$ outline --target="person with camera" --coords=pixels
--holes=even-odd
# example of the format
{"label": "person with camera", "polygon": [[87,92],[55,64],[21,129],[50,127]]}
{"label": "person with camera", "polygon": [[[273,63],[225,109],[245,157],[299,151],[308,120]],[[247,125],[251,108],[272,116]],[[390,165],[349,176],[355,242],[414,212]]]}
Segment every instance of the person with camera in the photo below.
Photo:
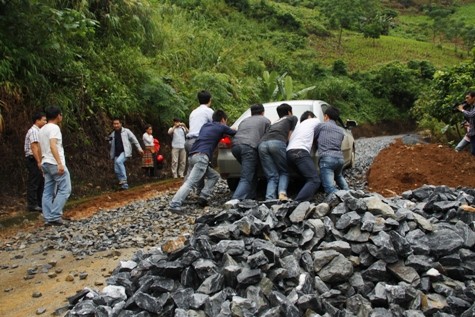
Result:
{"label": "person with camera", "polygon": [[466,94],[465,98],[465,102],[469,105],[468,109],[464,104],[459,105],[457,108],[463,114],[465,118],[469,123],[469,129],[467,133],[467,135],[470,139],[471,149],[471,154],[475,156],[475,91],[470,91]]}
{"label": "person with camera", "polygon": [[188,129],[184,123],[178,118],[173,118],[173,126],[169,128],[168,133],[172,138],[172,153],[171,151],[172,157],[171,169],[173,178],[183,178],[186,166],[187,157],[185,148],[186,136]]}

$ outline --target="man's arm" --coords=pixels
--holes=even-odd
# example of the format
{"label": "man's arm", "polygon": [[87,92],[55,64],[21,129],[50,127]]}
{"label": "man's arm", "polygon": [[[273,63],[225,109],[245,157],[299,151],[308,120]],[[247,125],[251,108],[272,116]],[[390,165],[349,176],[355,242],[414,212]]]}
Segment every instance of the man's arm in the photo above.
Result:
{"label": "man's arm", "polygon": [[463,114],[465,118],[470,118],[475,116],[475,106],[471,106],[473,107],[469,110],[465,110],[464,108],[464,104],[460,105],[456,108]]}
{"label": "man's arm", "polygon": [[134,134],[129,130],[127,130],[129,141],[136,146],[138,152],[142,155],[143,155],[143,150],[140,145],[140,144]]}
{"label": "man's arm", "polygon": [[50,140],[50,148],[54,158],[56,161],[57,162],[58,174],[61,175],[64,173],[64,166],[61,161],[57,147],[57,139],[53,138],[51,139]]}
{"label": "man's arm", "polygon": [[33,142],[30,144],[33,155],[37,163],[38,167],[42,168],[41,167],[41,163],[42,157],[41,149],[38,142]]}

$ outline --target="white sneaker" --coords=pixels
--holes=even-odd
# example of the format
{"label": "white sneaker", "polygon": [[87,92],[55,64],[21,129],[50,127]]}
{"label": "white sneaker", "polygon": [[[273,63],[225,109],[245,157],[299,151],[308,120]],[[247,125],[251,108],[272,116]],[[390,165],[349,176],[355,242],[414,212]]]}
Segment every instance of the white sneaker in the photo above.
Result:
{"label": "white sneaker", "polygon": [[224,204],[224,207],[230,209],[228,208],[233,208],[237,207],[237,204],[241,201],[238,199],[232,199],[228,201]]}

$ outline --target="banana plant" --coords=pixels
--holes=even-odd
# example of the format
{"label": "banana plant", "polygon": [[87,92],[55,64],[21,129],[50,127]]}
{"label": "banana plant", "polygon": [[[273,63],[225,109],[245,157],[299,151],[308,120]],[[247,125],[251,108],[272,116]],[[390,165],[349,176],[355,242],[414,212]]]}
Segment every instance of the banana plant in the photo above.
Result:
{"label": "banana plant", "polygon": [[287,76],[286,72],[279,76],[274,70],[270,74],[268,71],[264,71],[262,76],[260,79],[263,85],[262,93],[261,97],[266,101],[277,101],[297,99],[301,98],[305,98],[308,92],[316,88],[316,86],[311,86],[303,89],[297,92],[294,92],[293,81],[291,76]]}

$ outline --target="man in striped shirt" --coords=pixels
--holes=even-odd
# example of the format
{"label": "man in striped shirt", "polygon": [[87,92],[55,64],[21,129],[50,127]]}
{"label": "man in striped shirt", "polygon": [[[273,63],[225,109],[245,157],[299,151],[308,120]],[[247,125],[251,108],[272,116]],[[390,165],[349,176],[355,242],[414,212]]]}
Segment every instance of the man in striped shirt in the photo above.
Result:
{"label": "man in striped shirt", "polygon": [[318,151],[320,174],[325,193],[330,194],[336,191],[335,181],[339,188],[343,190],[349,190],[348,185],[343,176],[344,157],[341,150],[341,146],[344,136],[344,131],[341,127],[337,126],[336,121],[339,117],[339,110],[334,107],[330,107],[324,111],[324,122],[315,128],[315,137],[318,147]]}
{"label": "man in striped shirt", "polygon": [[32,119],[33,124],[27,133],[25,138],[24,149],[28,173],[27,188],[27,207],[28,211],[36,211],[41,212],[42,199],[44,183],[44,180],[41,168],[41,158],[42,158],[38,135],[40,130],[46,123],[46,114],[40,112],[33,114]]}

